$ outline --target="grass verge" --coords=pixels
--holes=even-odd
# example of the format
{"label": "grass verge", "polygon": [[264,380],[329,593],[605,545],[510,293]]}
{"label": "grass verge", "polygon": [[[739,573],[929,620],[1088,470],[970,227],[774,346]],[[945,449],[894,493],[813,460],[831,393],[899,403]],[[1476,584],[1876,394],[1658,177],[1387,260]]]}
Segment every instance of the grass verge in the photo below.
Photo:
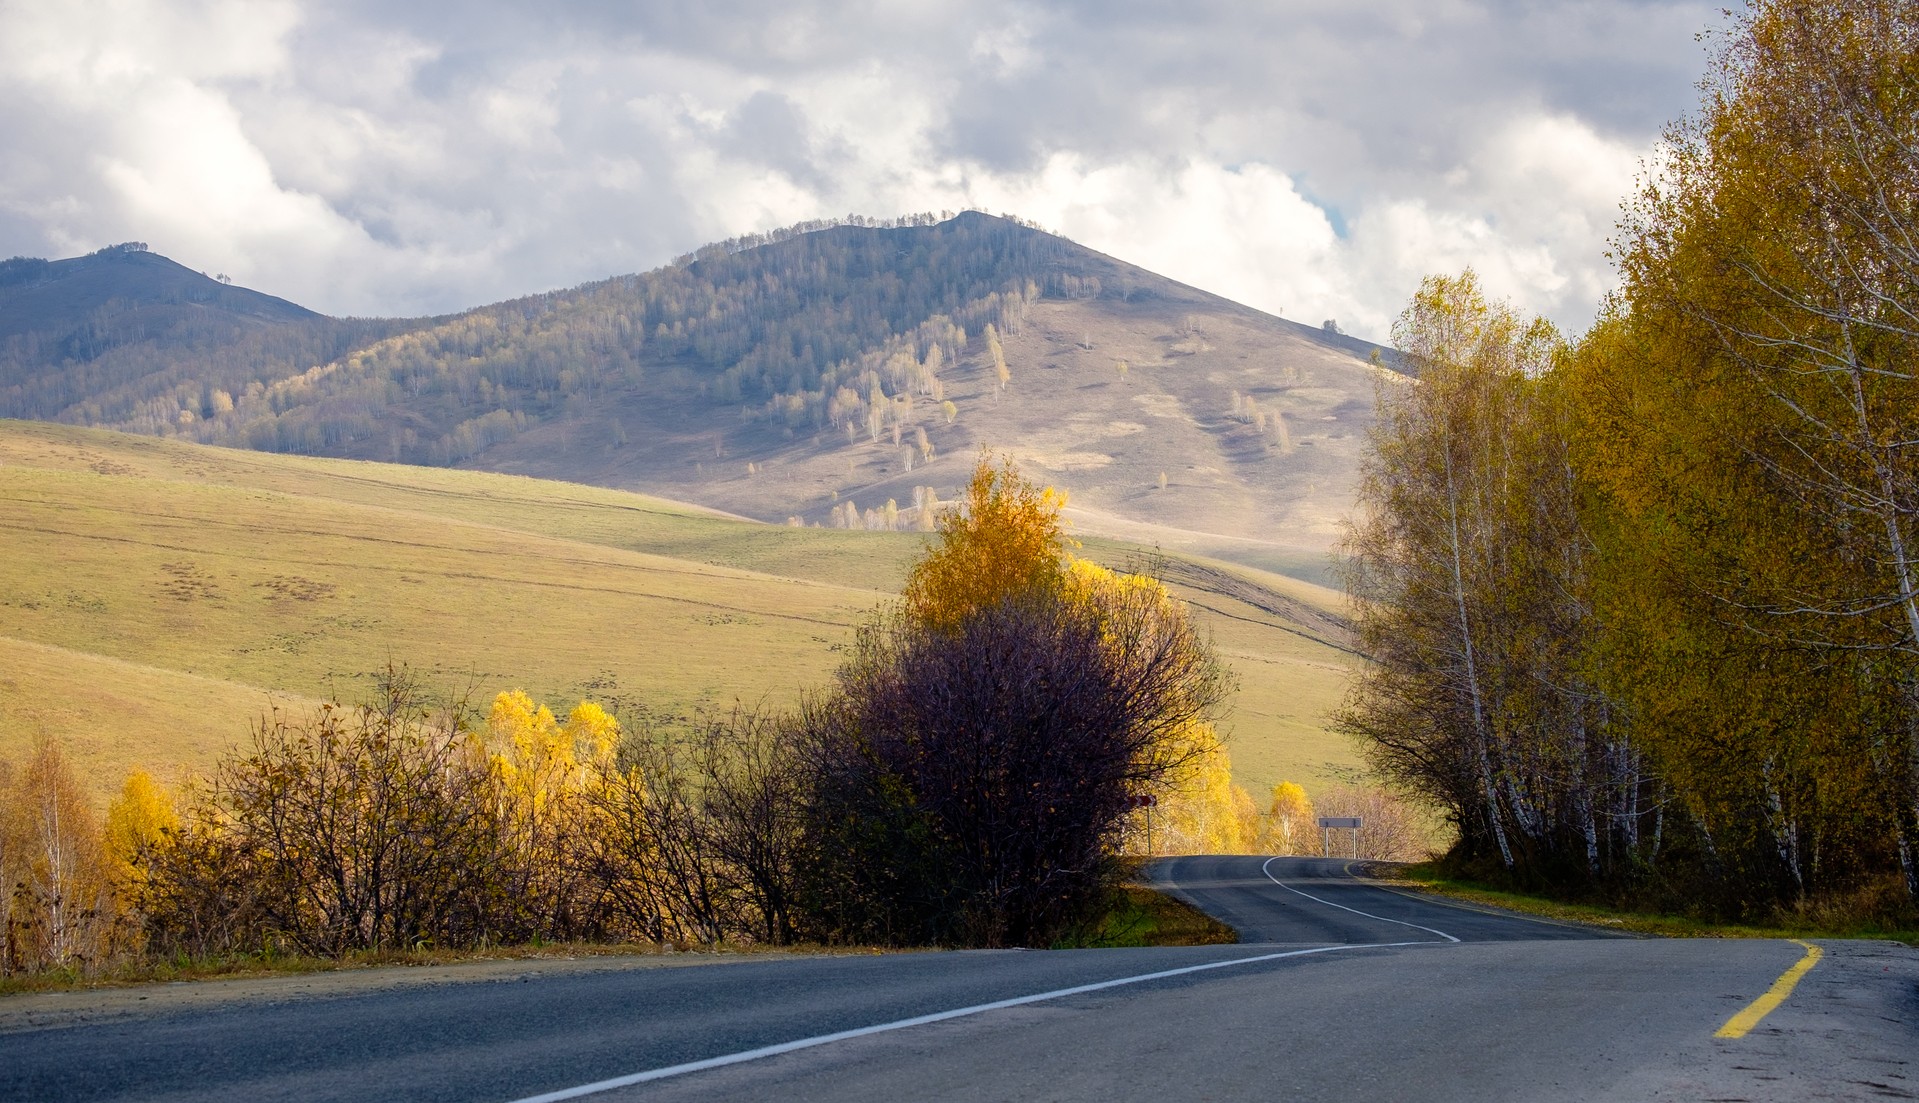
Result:
{"label": "grass verge", "polygon": [[1575,903],[1521,893],[1447,875],[1433,863],[1394,865],[1368,863],[1362,867],[1368,877],[1400,889],[1433,894],[1472,904],[1488,906],[1544,918],[1654,936],[1697,938],[1862,938],[1894,940],[1919,947],[1919,928],[1892,926],[1866,920],[1839,922],[1804,920],[1773,923],[1725,924],[1679,915],[1621,910],[1587,903]]}
{"label": "grass verge", "polygon": [[[484,961],[544,961],[692,955],[802,954],[845,955],[911,951],[863,947],[802,945],[568,942],[461,950],[399,949],[356,951],[337,958],[266,952],[199,958],[148,959],[125,962],[95,973],[69,968],[0,978],[0,996],[131,987],[145,984],[289,976],[381,968],[441,966]],[[1052,946],[1057,949],[1211,945],[1237,942],[1235,931],[1181,901],[1143,885],[1127,884],[1115,889],[1103,914]]]}
{"label": "grass verge", "polygon": [[1174,897],[1142,885],[1126,883],[1114,891],[1107,909],[1097,918],[1055,944],[1053,948],[1118,948],[1228,944],[1239,941],[1234,930]]}

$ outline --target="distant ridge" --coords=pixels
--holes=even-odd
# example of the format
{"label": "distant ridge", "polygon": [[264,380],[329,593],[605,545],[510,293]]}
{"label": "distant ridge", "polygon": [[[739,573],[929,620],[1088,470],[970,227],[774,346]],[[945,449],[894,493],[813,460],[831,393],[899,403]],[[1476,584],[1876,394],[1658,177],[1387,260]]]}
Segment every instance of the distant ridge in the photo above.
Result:
{"label": "distant ridge", "polygon": [[126,429],[163,436],[190,430],[222,378],[279,379],[415,323],[329,318],[289,301],[212,278],[131,242],[61,261],[19,257],[0,262],[0,415]]}
{"label": "distant ridge", "polygon": [[[157,307],[188,307],[272,324],[320,319],[322,315],[291,302],[209,277],[147,250],[143,243],[122,243],[82,257],[52,261],[21,257],[0,262],[0,333],[9,335],[34,330],[75,332],[98,311],[114,303],[117,311],[148,312]],[[83,355],[90,350],[78,346],[71,352]]]}

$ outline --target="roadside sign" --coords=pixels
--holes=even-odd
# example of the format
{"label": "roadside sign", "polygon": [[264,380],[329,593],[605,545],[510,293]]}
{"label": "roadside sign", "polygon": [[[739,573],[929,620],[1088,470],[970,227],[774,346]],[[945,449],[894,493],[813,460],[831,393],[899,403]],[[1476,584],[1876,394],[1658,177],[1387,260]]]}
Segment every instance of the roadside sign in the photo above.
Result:
{"label": "roadside sign", "polygon": [[1322,830],[1322,856],[1330,856],[1330,833],[1332,829],[1346,829],[1352,831],[1352,855],[1355,860],[1359,857],[1358,832],[1363,825],[1363,817],[1318,817],[1318,823]]}

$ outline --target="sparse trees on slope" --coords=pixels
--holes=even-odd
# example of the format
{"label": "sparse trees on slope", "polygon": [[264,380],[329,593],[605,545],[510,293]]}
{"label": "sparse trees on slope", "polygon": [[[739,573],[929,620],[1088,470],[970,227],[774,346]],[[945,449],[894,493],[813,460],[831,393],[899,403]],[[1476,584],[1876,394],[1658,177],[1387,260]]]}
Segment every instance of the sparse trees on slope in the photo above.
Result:
{"label": "sparse trees on slope", "polygon": [[989,356],[993,368],[996,387],[1002,389],[1010,382],[1010,372],[1001,342],[994,327],[989,323],[985,329],[985,334]]}

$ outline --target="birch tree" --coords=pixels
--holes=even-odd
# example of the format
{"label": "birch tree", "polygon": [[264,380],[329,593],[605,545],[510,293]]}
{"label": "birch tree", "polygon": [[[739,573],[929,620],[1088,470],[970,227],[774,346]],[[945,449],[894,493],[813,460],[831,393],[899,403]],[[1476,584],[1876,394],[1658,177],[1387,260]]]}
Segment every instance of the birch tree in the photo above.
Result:
{"label": "birch tree", "polygon": [[[1919,373],[1919,51],[1919,19],[1908,4],[1867,2],[1754,3],[1725,35],[1698,114],[1670,131],[1663,164],[1635,201],[1623,230],[1621,311],[1603,385],[1589,389],[1620,439],[1594,445],[1593,480],[1619,515],[1623,538],[1652,553],[1639,580],[1620,579],[1618,608],[1642,659],[1612,665],[1641,708],[1664,714],[1662,751],[1719,860],[1749,844],[1791,891],[1804,894],[1886,864],[1901,870],[1908,895],[1918,896],[1919,778],[1912,728],[1919,709],[1919,578],[1915,578],[1914,519],[1919,512]],[[1664,647],[1746,674],[1712,692],[1700,667],[1643,662]]]}
{"label": "birch tree", "polygon": [[1466,856],[1493,855],[1507,871],[1534,870],[1574,860],[1591,877],[1618,863],[1637,845],[1643,774],[1582,666],[1592,625],[1588,597],[1589,550],[1580,528],[1563,401],[1544,378],[1562,346],[1552,327],[1485,298],[1473,274],[1427,279],[1395,327],[1395,340],[1418,380],[1382,382],[1378,415],[1362,477],[1359,514],[1349,530],[1347,583],[1359,603],[1359,630],[1369,663],[1339,717],[1340,725],[1364,738],[1375,766],[1394,781],[1435,801],[1456,819]]}

